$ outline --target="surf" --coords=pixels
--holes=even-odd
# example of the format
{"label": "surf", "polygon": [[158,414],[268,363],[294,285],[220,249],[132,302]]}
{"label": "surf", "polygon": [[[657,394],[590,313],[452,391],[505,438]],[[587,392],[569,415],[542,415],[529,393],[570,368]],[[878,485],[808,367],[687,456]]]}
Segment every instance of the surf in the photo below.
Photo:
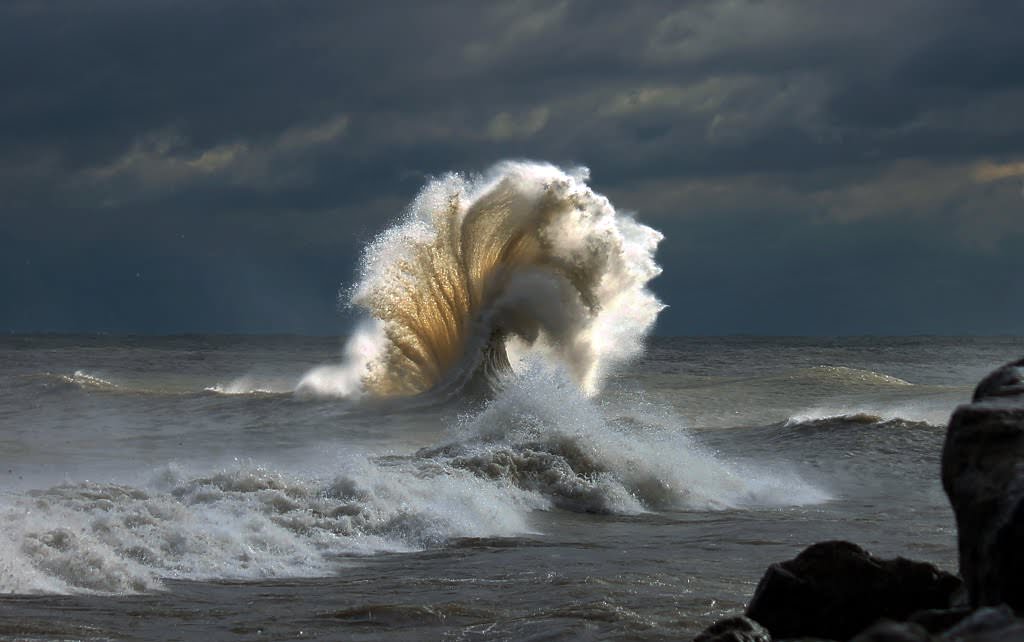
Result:
{"label": "surf", "polygon": [[502,162],[477,177],[453,173],[428,181],[397,223],[380,234],[363,252],[358,280],[344,298],[362,319],[346,344],[342,364],[314,368],[298,383],[297,392],[351,398],[395,398],[427,394],[449,397],[476,391],[491,391],[525,353],[541,356],[564,367],[587,395],[595,394],[609,371],[641,354],[644,340],[664,306],[647,286],[662,271],[653,257],[663,234],[617,209],[589,186],[587,168],[564,170],[549,164],[530,162]]}

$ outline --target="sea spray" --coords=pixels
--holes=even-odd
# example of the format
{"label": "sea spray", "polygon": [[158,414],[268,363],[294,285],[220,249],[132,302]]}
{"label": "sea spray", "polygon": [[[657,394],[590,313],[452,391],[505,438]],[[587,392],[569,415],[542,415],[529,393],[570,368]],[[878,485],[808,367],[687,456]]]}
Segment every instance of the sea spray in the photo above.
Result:
{"label": "sea spray", "polygon": [[535,492],[560,509],[583,512],[630,514],[656,510],[712,510],[743,507],[815,504],[830,499],[828,494],[810,485],[789,470],[724,461],[696,441],[673,414],[634,407],[623,417],[580,392],[565,370],[535,357],[526,359],[523,370],[507,379],[501,391],[478,413],[464,419],[445,445],[421,450],[416,456],[434,458],[451,467],[513,487]]}
{"label": "sea spray", "polygon": [[662,305],[646,285],[661,272],[653,257],[662,235],[619,211],[587,185],[588,172],[584,167],[568,172],[551,165],[526,162],[503,162],[476,178],[452,173],[428,182],[397,225],[383,232],[364,252],[360,276],[348,299],[366,318],[349,339],[342,364],[314,369],[298,384],[301,392],[341,396],[406,396],[432,391],[462,392],[468,385],[492,383],[496,375],[509,368],[508,341],[564,364],[582,390],[592,395],[609,369],[638,355]]}
{"label": "sea spray", "polygon": [[465,536],[510,536],[528,532],[527,513],[550,506],[543,497],[497,485],[469,472],[409,458],[377,460],[361,455],[334,452],[306,465],[322,474],[285,471],[247,462],[208,471],[170,463],[148,479],[135,484],[76,482],[0,498],[0,519],[13,526],[0,533],[0,593],[54,592],[129,593],[162,588],[164,579],[258,579],[272,577],[314,577],[335,574],[342,556],[423,549]]}

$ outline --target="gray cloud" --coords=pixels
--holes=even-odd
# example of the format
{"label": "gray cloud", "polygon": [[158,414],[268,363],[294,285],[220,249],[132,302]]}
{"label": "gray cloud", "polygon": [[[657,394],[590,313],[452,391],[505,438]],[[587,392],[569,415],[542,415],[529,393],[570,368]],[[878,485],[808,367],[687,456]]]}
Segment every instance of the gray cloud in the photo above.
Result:
{"label": "gray cloud", "polygon": [[[1002,295],[984,270],[1021,270],[1024,210],[1024,43],[1017,32],[1024,19],[1021,3],[756,1],[607,3],[567,0],[554,2],[344,3],[192,2],[108,0],[86,4],[11,1],[0,8],[0,184],[6,233],[0,241],[1,328],[76,330],[216,330],[331,332],[344,329],[332,308],[338,284],[351,277],[360,246],[401,210],[427,176],[451,170],[480,170],[499,158],[526,157],[591,166],[596,187],[666,232],[665,273],[656,286],[671,305],[660,332],[855,332],[1020,331],[1000,316],[1024,311]],[[969,319],[944,321],[936,303],[961,295],[983,311]],[[899,314],[865,314],[851,299],[898,306]],[[900,256],[887,271],[868,260],[881,252]],[[163,285],[138,286],[139,263]],[[133,302],[131,316],[117,316],[118,302]],[[698,316],[686,313],[689,300],[701,300]]]}

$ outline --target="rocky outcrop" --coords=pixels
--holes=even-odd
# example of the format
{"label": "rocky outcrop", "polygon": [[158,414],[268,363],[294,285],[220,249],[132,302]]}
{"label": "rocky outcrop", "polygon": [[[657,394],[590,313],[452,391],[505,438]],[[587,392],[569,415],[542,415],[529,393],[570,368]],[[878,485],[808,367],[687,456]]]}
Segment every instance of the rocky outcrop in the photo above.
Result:
{"label": "rocky outcrop", "polygon": [[988,376],[977,386],[972,403],[958,408],[951,418],[942,455],[942,482],[953,508],[957,521],[960,570],[971,606],[991,606],[1006,603],[1019,614],[1024,612],[1024,359],[1007,365]]}
{"label": "rocky outcrop", "polygon": [[898,622],[890,620],[882,620],[857,635],[851,642],[932,642],[932,638],[926,629],[915,623],[909,622]]}
{"label": "rocky outcrop", "polygon": [[1003,605],[999,607],[983,607],[973,611],[967,610],[950,611],[959,617],[955,623],[940,630],[931,630],[914,621],[902,622],[883,620],[870,627],[855,637],[849,642],[1024,642],[1024,621],[1016,617],[1009,607]]}
{"label": "rocky outcrop", "polygon": [[978,402],[987,399],[1024,395],[1024,359],[1004,365],[987,376],[977,385],[973,395],[972,402]]}
{"label": "rocky outcrop", "polygon": [[758,623],[745,616],[739,616],[721,620],[713,624],[695,638],[693,642],[773,642],[770,633]]}
{"label": "rocky outcrop", "polygon": [[929,564],[900,558],[885,560],[874,557],[854,544],[842,540],[813,544],[792,560],[771,565],[760,582],[745,615],[766,627],[775,638],[808,636],[839,640],[849,639],[879,619],[905,620],[915,611],[948,607],[952,595],[960,586],[959,579]]}
{"label": "rocky outcrop", "polygon": [[848,542],[826,542],[813,545],[792,560],[771,565],[759,584],[745,616],[716,623],[697,638],[703,642],[761,642],[768,639],[757,627],[761,624],[776,639],[850,640],[854,642],[1024,642],[1024,551],[1024,358],[998,369],[979,383],[971,403],[955,409],[948,428],[942,456],[942,482],[956,515],[962,582],[928,564],[903,559],[881,560]]}

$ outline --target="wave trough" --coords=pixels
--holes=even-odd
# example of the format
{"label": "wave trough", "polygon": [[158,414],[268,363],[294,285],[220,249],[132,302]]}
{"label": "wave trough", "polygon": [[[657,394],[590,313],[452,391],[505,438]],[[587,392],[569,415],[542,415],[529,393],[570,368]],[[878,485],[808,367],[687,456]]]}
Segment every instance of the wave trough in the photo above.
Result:
{"label": "wave trough", "polygon": [[365,320],[348,340],[342,365],[318,367],[303,378],[298,390],[322,395],[391,397],[416,395],[427,391],[456,393],[475,386],[493,387],[495,376],[508,369],[523,350],[547,355],[567,369],[585,392],[594,394],[607,370],[640,354],[644,338],[664,306],[646,286],[661,271],[653,256],[662,235],[619,211],[587,185],[588,171],[583,167],[568,172],[548,164],[505,161],[477,178],[452,173],[427,183],[399,223],[381,234],[365,251],[359,280],[348,302],[365,313]]}

